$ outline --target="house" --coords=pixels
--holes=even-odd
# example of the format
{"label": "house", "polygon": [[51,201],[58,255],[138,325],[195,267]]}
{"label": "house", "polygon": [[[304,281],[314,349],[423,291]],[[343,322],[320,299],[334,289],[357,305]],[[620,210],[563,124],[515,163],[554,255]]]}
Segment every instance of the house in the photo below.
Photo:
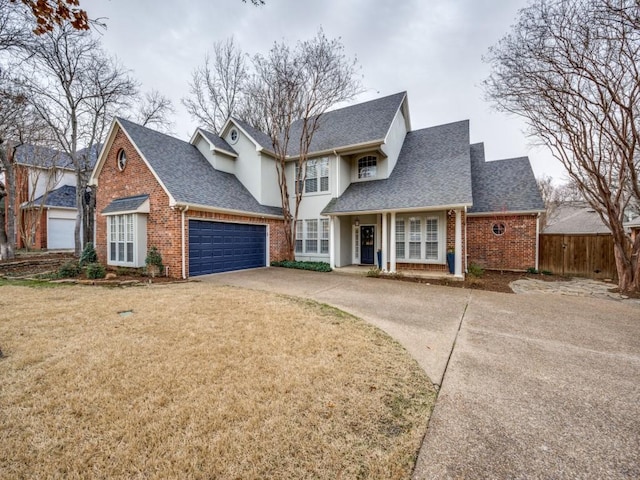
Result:
{"label": "house", "polygon": [[582,201],[575,201],[562,203],[556,206],[549,215],[546,226],[542,229],[543,234],[589,235],[594,234],[611,235],[611,231],[604,223],[597,212],[586,202]]}
{"label": "house", "polygon": [[[419,269],[446,272],[447,251],[455,252],[455,276],[462,277],[469,263],[480,263],[486,268],[523,270],[537,265],[537,236],[540,214],[544,209],[528,159],[522,158],[486,162],[483,144],[470,144],[468,120],[412,131],[406,92],[400,93],[325,113],[311,145],[296,231],[295,258],[328,262],[333,267],[376,264],[379,250],[383,267],[390,272]],[[285,256],[283,218],[274,157],[269,137],[239,119],[229,118],[218,135],[198,128],[187,143],[120,118],[115,118],[90,180],[97,188],[96,248],[101,261],[112,266],[143,267],[147,248],[158,247],[170,276],[184,277],[266,265]],[[293,146],[287,171],[289,193],[295,191],[295,160],[298,153]]]}

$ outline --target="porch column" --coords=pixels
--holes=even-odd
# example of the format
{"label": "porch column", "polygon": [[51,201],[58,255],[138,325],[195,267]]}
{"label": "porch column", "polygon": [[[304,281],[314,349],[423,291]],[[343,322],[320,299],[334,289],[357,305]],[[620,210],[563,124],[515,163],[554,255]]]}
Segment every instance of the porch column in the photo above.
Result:
{"label": "porch column", "polygon": [[387,213],[382,213],[382,270],[385,271],[387,270],[387,262],[388,240],[388,230]]}
{"label": "porch column", "polygon": [[396,233],[395,235],[396,227],[396,212],[391,212],[390,215],[390,266],[389,270],[392,274],[396,272]]}
{"label": "porch column", "polygon": [[334,243],[335,239],[335,224],[334,226],[335,217],[330,215],[329,220],[329,263],[331,269],[335,269],[335,247]]}
{"label": "porch column", "polygon": [[456,277],[463,278],[462,265],[462,257],[464,253],[462,249],[462,233],[461,214],[461,210],[457,209],[455,212],[455,263],[454,274]]}

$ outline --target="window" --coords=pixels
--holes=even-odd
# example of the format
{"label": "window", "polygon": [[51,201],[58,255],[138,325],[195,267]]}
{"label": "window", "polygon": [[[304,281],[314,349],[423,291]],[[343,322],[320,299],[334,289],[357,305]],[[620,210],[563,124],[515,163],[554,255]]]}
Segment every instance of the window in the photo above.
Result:
{"label": "window", "polygon": [[417,218],[411,218],[409,221],[409,259],[421,259],[421,220]]}
{"label": "window", "polygon": [[444,260],[443,245],[444,236],[445,232],[441,230],[445,224],[443,220],[444,217],[431,215],[433,216],[424,216],[402,217],[396,219],[395,233],[396,247],[396,259],[414,262],[423,262],[428,263],[441,262]]}
{"label": "window", "polygon": [[492,229],[493,233],[498,236],[502,236],[505,232],[506,228],[504,223],[497,223],[493,224]]}
{"label": "window", "polygon": [[305,220],[306,225],[305,248],[305,252],[310,253],[316,253],[318,249],[318,221],[314,219],[312,220]]}
{"label": "window", "polygon": [[426,218],[426,230],[425,253],[425,258],[428,260],[438,260],[438,222],[437,218]]}
{"label": "window", "polygon": [[[323,159],[309,160],[306,163],[306,178],[304,186],[304,192],[308,193],[329,192],[329,158],[321,158]],[[295,171],[296,179],[298,179],[299,167],[296,163]],[[301,184],[300,182],[297,187],[300,188]]]}
{"label": "window", "polygon": [[372,178],[376,177],[377,173],[377,157],[369,155],[358,159],[358,179]]}
{"label": "window", "polygon": [[109,263],[134,263],[134,243],[135,239],[134,228],[134,214],[127,214],[125,215],[115,215],[109,217]]}
{"label": "window", "polygon": [[405,225],[404,220],[396,220],[396,227],[395,231],[396,239],[396,259],[405,259]]}
{"label": "window", "polygon": [[354,231],[354,242],[353,246],[354,258],[354,263],[360,263],[360,228],[355,226]]}
{"label": "window", "polygon": [[238,138],[238,132],[235,128],[231,130],[230,135],[230,143],[234,144],[237,142]]}
{"label": "window", "polygon": [[296,222],[296,230],[295,251],[297,253],[302,253],[303,251],[303,221],[300,220]]}
{"label": "window", "polygon": [[125,169],[127,161],[126,154],[124,150],[120,149],[117,154],[117,165],[119,170],[122,171]]}
{"label": "window", "polygon": [[314,219],[298,220],[296,224],[295,254],[323,255],[328,255],[330,247],[329,236],[329,232],[330,226],[329,219],[325,218],[321,219]]}

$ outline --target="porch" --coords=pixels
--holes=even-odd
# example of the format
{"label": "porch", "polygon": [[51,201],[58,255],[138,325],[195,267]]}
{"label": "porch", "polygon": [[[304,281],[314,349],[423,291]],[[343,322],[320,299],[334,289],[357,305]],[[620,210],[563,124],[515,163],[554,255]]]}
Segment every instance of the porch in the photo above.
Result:
{"label": "porch", "polygon": [[[461,208],[441,208],[432,210],[368,212],[331,215],[328,227],[329,263],[333,269],[350,268],[345,272],[365,272],[380,264],[383,272],[394,273],[399,272],[427,278],[448,278],[454,276],[460,279],[464,278],[466,251],[463,235],[463,226],[466,221],[465,209]],[[447,265],[447,255],[454,253],[453,266],[453,275],[449,273]]]}

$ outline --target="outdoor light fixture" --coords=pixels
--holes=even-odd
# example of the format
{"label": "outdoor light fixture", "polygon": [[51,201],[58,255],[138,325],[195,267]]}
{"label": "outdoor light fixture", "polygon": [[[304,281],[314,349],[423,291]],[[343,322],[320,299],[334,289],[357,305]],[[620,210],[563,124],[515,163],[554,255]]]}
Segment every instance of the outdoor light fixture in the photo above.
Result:
{"label": "outdoor light fixture", "polygon": [[354,223],[354,224],[357,228],[360,224],[360,221],[358,217],[356,217]]}

